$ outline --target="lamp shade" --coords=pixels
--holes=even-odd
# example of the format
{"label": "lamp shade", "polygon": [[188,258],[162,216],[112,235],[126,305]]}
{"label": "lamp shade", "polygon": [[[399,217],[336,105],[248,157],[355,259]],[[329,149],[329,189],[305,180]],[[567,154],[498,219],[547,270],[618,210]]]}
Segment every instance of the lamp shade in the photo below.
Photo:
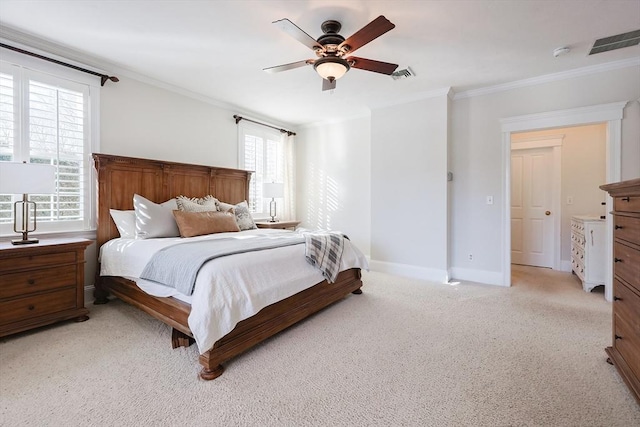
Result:
{"label": "lamp shade", "polygon": [[318,60],[314,63],[314,67],[317,73],[323,78],[331,81],[336,80],[342,77],[350,68],[350,67],[347,61],[341,58],[335,57],[326,57]]}
{"label": "lamp shade", "polygon": [[263,183],[263,197],[268,198],[284,198],[284,183]]}
{"label": "lamp shade", "polygon": [[0,194],[41,194],[54,193],[56,189],[55,176],[55,166],[48,164],[5,162],[0,162]]}

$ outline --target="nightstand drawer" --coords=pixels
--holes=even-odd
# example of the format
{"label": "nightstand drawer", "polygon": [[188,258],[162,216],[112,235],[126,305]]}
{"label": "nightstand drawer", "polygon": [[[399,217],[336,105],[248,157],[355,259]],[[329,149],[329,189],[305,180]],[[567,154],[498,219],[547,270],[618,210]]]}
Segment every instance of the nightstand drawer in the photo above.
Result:
{"label": "nightstand drawer", "polygon": [[71,251],[64,252],[44,254],[42,254],[31,256],[9,257],[0,259],[0,271],[6,272],[7,271],[41,267],[54,265],[74,263],[76,262],[76,253]]}
{"label": "nightstand drawer", "polygon": [[7,274],[2,276],[2,283],[0,286],[0,299],[9,298],[28,294],[67,286],[74,287],[76,283],[76,265],[67,265],[65,266],[55,267],[48,269],[34,270]]}
{"label": "nightstand drawer", "polygon": [[614,270],[614,276],[616,276],[635,287],[637,287],[640,282],[640,251],[615,241],[614,246],[614,262],[613,266]]}
{"label": "nightstand drawer", "polygon": [[75,288],[71,288],[62,290],[19,299],[2,302],[0,304],[0,324],[6,324],[37,317],[66,310],[72,310],[76,308],[76,300],[77,296]]}

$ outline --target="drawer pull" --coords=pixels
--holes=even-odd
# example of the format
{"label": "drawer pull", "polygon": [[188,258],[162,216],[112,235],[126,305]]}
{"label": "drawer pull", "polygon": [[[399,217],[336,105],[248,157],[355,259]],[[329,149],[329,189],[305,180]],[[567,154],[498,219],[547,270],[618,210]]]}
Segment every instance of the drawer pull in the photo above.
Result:
{"label": "drawer pull", "polygon": [[621,336],[617,335],[615,335],[615,340],[620,340],[623,338]]}
{"label": "drawer pull", "polygon": [[623,229],[624,227],[620,225],[615,225],[615,227],[613,227],[617,230],[618,229]]}
{"label": "drawer pull", "polygon": [[630,197],[628,196],[626,197],[624,197],[620,200],[628,202],[630,201]]}
{"label": "drawer pull", "polygon": [[622,298],[615,296],[613,298],[614,301],[622,301]]}
{"label": "drawer pull", "polygon": [[30,310],[34,310],[35,308],[35,306],[33,305],[29,305],[28,308]]}
{"label": "drawer pull", "polygon": [[618,258],[614,258],[614,262],[616,263],[621,262],[623,262],[623,259]]}
{"label": "drawer pull", "polygon": [[34,285],[36,283],[34,279],[28,279],[27,283],[30,285]]}

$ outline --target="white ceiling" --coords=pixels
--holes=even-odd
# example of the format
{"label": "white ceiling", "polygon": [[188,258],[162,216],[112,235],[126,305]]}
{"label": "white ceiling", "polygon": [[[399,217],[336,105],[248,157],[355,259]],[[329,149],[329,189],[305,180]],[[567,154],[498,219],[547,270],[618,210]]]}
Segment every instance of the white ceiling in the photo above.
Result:
{"label": "white ceiling", "polygon": [[[294,125],[323,121],[364,114],[373,106],[416,98],[422,94],[451,87],[456,93],[640,56],[640,47],[636,46],[591,56],[586,56],[595,39],[640,29],[640,0],[447,0],[431,1],[297,0],[125,1],[107,0],[58,1],[0,0],[0,29],[4,36],[17,32],[46,40],[91,59],[108,71],[142,75],[238,108]],[[310,66],[275,74],[264,73],[263,68],[315,57],[312,51],[277,28],[270,22],[287,17],[314,38],[321,35],[320,24],[329,18],[342,22],[342,36],[348,37],[379,15],[385,15],[397,27],[357,51],[357,56],[400,64],[399,70],[410,66],[417,77],[398,81],[380,74],[353,69],[338,81],[334,92],[321,92],[321,79]],[[570,53],[554,59],[552,51],[559,46],[570,46]]]}

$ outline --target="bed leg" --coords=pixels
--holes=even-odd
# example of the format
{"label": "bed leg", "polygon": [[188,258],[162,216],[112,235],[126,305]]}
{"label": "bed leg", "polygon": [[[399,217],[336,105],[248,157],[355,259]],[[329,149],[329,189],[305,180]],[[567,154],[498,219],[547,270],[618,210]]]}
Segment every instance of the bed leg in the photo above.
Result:
{"label": "bed leg", "polygon": [[352,294],[356,294],[358,295],[363,293],[363,291],[359,288],[357,289],[353,291],[352,290]]}
{"label": "bed leg", "polygon": [[224,372],[224,368],[221,364],[221,359],[217,357],[215,353],[212,353],[213,349],[212,349],[199,356],[199,362],[202,366],[200,377],[204,380],[212,380],[220,376]]}
{"label": "bed leg", "polygon": [[[105,304],[109,302],[108,296],[108,292],[102,285],[100,276],[96,273],[95,287],[94,292],[94,304],[98,305]],[[99,265],[98,268],[99,271]]]}
{"label": "bed leg", "polygon": [[172,343],[172,348],[174,349],[180,347],[188,347],[195,342],[193,338],[174,328],[172,328],[172,335],[171,339]]}
{"label": "bed leg", "polygon": [[224,371],[224,369],[220,364],[213,369],[208,369],[204,367],[202,369],[200,373],[200,376],[202,379],[207,381],[212,380],[220,376]]}

